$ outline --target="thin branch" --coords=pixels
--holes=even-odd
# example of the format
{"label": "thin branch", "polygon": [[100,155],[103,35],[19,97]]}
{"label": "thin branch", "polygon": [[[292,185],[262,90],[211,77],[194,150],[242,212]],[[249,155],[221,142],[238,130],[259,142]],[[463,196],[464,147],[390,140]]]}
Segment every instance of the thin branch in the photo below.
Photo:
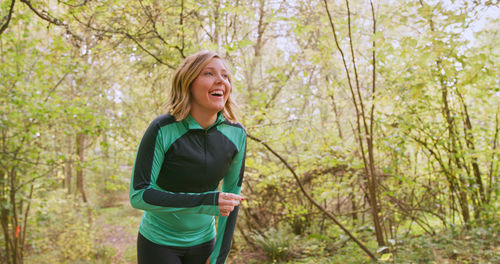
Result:
{"label": "thin branch", "polygon": [[56,18],[50,17],[50,15],[45,11],[39,11],[33,7],[30,0],[20,0],[21,2],[25,4],[38,16],[44,20],[45,20],[53,24],[60,26],[66,26],[62,21]]}
{"label": "thin branch", "polygon": [[88,0],[83,0],[83,2],[79,4],[70,4],[66,2],[62,1],[59,0],[59,2],[65,5],[72,7],[72,8],[79,7],[86,5],[88,2]]}
{"label": "thin branch", "polygon": [[[178,45],[173,45],[168,43],[165,39],[159,32],[156,25],[156,17],[153,17],[153,15],[148,8],[144,5],[142,0],[139,1],[139,2],[146,15],[151,23],[152,27],[152,31],[151,31],[147,33],[153,32],[159,40],[163,43],[168,47],[172,47],[176,49],[180,52],[180,55],[184,58],[186,57],[184,53],[184,39],[182,39],[182,43],[183,47],[179,47]],[[184,6],[182,4],[181,11],[181,19],[180,24],[182,27],[182,18],[183,10]]]}
{"label": "thin branch", "polygon": [[[278,85],[278,86],[272,93],[271,97],[266,103],[264,107],[264,109],[266,109],[272,106],[272,104],[276,98],[282,90],[287,82],[290,80],[291,76],[293,76],[296,68],[295,64],[290,71],[286,74],[284,75],[286,76],[285,79],[281,85]],[[312,74],[311,75],[312,77]]]}
{"label": "thin branch", "polygon": [[492,183],[493,185],[494,172],[498,173],[497,167],[498,163],[495,162],[495,157],[498,157],[498,154],[495,153],[497,148],[497,142],[500,129],[499,124],[499,112],[500,108],[498,105],[495,117],[495,131],[493,139],[493,144],[491,154],[491,159],[488,177],[489,183],[488,181],[487,199],[487,203],[491,202],[490,201],[491,193],[493,188]]}
{"label": "thin branch", "polygon": [[194,16],[195,18],[196,16],[196,21],[200,23],[199,24],[200,27],[205,33],[209,38],[212,43],[213,41],[213,37],[210,33],[203,25],[203,21],[204,19],[198,12],[194,11],[192,12]]}
{"label": "thin branch", "polygon": [[83,39],[79,36],[73,33],[69,28],[69,26],[62,21],[60,19],[51,17],[51,15],[46,11],[39,11],[33,7],[30,0],[20,0],[20,1],[28,6],[37,16],[51,24],[64,27],[66,29],[66,33],[70,35],[79,41],[83,41]]}
{"label": "thin branch", "polygon": [[[184,10],[184,0],[181,1],[181,6],[180,19],[179,23],[181,27],[181,45],[180,49],[177,45],[176,47],[179,51],[180,52],[182,57],[185,58],[186,58],[185,53],[184,55],[185,41],[185,36],[183,16]],[[156,31],[156,28],[155,29]]]}
{"label": "thin branch", "polygon": [[137,44],[137,46],[149,55],[153,57],[156,61],[167,66],[168,67],[172,69],[175,69],[176,67],[162,60],[148,50],[140,44],[140,42],[136,40],[133,36],[128,33],[125,33],[125,37],[126,36]]}
{"label": "thin branch", "polygon": [[[370,135],[373,135],[373,126],[374,114],[375,102],[374,104],[376,85],[376,41],[375,37],[376,31],[376,21],[374,8],[372,0],[370,0],[371,11],[372,15],[373,25],[373,29],[372,54],[372,98],[371,100],[372,104],[370,114]],[[372,136],[370,140],[373,140]]]}
{"label": "thin branch", "polygon": [[[167,43],[165,39],[159,34],[156,28],[155,23],[151,15],[144,6],[142,6],[146,13],[149,19],[153,26],[152,30],[142,34],[137,33],[133,35],[130,33],[122,29],[113,29],[115,30],[97,28],[90,25],[90,21],[86,23],[73,14],[73,18],[79,23],[94,31],[98,32],[109,37],[115,35],[121,35],[131,40],[142,50],[152,57],[159,63],[165,65],[171,69],[177,68],[172,65],[161,59],[143,46],[136,37],[144,38],[142,37],[150,33],[154,33],[155,37],[157,38],[167,46],[172,47],[180,51],[181,56],[185,56],[178,46],[174,46]],[[147,22],[138,30],[139,32],[147,26]]]}
{"label": "thin branch", "polygon": [[[464,133],[464,138],[469,149],[475,153],[476,149],[474,142],[474,136],[472,130],[472,124],[468,110],[467,105],[459,88],[457,86],[456,92],[459,98],[462,105],[463,110],[462,111],[463,119],[464,127],[463,125]],[[481,200],[478,202],[486,203],[485,193],[480,170],[477,157],[473,155],[471,158],[472,167],[476,182],[479,193]],[[462,162],[465,164],[465,161]],[[470,174],[470,172],[467,173]]]}
{"label": "thin branch", "polygon": [[287,161],[271,148],[268,144],[261,140],[249,134],[246,134],[249,138],[261,144],[268,150],[283,163],[292,174],[295,180],[301,191],[312,204],[322,212],[325,214],[338,226],[366,253],[367,253],[372,260],[376,261],[377,259],[373,253],[360,241],[343,225],[340,222],[333,214],[329,212],[314,200],[309,193],[308,194],[294,169],[289,165]]}
{"label": "thin branch", "polygon": [[346,71],[346,75],[353,99],[355,103],[354,104],[356,112],[357,113],[359,112],[357,102],[353,89],[351,82],[350,74],[348,69],[344,53],[339,43],[335,27],[335,25],[332,18],[328,7],[327,0],[324,0],[326,12],[328,16],[330,25],[333,33],[336,46],[341,56],[345,71]]}
{"label": "thin branch", "polygon": [[368,133],[364,108],[364,105],[362,97],[360,90],[359,82],[359,78],[357,70],[356,62],[355,58],[354,47],[352,39],[351,24],[351,15],[350,11],[349,2],[350,1],[346,0],[346,4],[348,20],[348,33],[349,43],[351,54],[351,58],[353,66],[355,79],[356,86],[356,90],[358,95],[359,103],[361,110],[361,114],[364,125],[365,131],[366,132]]}
{"label": "thin branch", "polygon": [[50,94],[52,94],[63,81],[67,76],[70,72],[66,72],[63,76],[54,86],[48,93],[46,99],[45,97],[44,102],[48,102],[47,101],[50,96]]}
{"label": "thin branch", "polygon": [[30,188],[30,192],[27,201],[28,204],[25,212],[24,219],[22,227],[22,234],[20,238],[20,245],[22,250],[20,251],[24,252],[25,242],[27,226],[28,226],[28,216],[30,209],[33,193],[34,187],[34,183],[33,183]]}
{"label": "thin branch", "polygon": [[15,0],[12,0],[8,15],[7,16],[5,24],[2,25],[0,29],[0,35],[6,30],[9,24],[13,13],[15,2]]}
{"label": "thin branch", "polygon": [[[326,12],[328,16],[330,25],[333,33],[336,46],[341,56],[345,71],[348,82],[349,88],[353,102],[356,114],[357,128],[358,133],[358,138],[364,164],[368,164],[365,153],[364,146],[361,136],[362,132],[361,133],[360,116],[360,111],[358,107],[358,104],[352,83],[349,70],[347,64],[344,53],[339,43],[334,23],[329,10],[327,0],[324,0]],[[365,165],[365,171],[366,175],[370,175],[368,169]],[[371,177],[367,177],[368,180]]]}

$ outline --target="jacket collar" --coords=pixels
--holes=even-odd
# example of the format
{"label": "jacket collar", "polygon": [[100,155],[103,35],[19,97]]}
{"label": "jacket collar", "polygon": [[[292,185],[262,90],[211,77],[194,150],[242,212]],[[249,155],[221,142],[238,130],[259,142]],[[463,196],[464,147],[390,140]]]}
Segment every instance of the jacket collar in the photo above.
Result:
{"label": "jacket collar", "polygon": [[[191,115],[190,113],[189,116],[185,119],[183,121],[185,125],[187,125],[188,130],[198,129],[199,130],[204,130],[196,121]],[[208,130],[217,125],[225,121],[225,119],[221,111],[219,112],[218,112],[216,121],[210,126],[205,130]]]}

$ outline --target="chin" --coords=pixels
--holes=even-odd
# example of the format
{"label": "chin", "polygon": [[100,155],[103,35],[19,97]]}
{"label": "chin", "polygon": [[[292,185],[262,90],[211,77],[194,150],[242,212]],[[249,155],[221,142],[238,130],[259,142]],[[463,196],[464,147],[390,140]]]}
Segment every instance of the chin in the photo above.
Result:
{"label": "chin", "polygon": [[217,107],[216,105],[213,109],[218,112],[224,109],[224,105],[220,106],[219,104]]}
{"label": "chin", "polygon": [[211,108],[207,108],[206,107],[205,112],[211,114],[216,114],[222,110],[224,109],[222,108],[217,107],[213,107]]}

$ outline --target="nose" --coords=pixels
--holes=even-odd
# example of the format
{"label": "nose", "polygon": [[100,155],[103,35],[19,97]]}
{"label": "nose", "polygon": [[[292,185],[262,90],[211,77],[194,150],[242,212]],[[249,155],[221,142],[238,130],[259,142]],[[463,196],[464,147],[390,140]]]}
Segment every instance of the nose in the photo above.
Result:
{"label": "nose", "polygon": [[221,74],[216,74],[216,81],[217,83],[224,82],[225,81]]}

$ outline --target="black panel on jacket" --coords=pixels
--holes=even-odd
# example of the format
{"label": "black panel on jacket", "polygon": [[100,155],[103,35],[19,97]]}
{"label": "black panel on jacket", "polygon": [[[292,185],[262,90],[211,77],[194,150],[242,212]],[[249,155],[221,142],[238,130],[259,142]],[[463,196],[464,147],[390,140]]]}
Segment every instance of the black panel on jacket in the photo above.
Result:
{"label": "black panel on jacket", "polygon": [[[151,170],[154,157],[156,140],[159,131],[161,127],[169,124],[175,122],[175,118],[169,114],[165,114],[160,116],[153,120],[147,129],[142,139],[138,149],[136,161],[136,165],[134,169],[134,180],[133,185],[135,190],[142,189],[149,187],[151,180]],[[141,164],[141,166],[137,166],[137,164]]]}
{"label": "black panel on jacket", "polygon": [[[238,151],[236,146],[224,135],[215,128],[208,130],[209,131],[199,129],[191,130],[172,143],[167,152],[157,180],[157,185],[167,191],[176,192],[197,193],[211,191],[215,190],[230,166],[232,160]],[[204,166],[199,166],[199,164],[204,164]]]}
{"label": "black panel on jacket", "polygon": [[184,194],[178,194],[170,193],[153,189],[148,189],[144,192],[143,197],[144,201],[150,204],[167,207],[187,208],[200,206],[201,205],[213,205],[216,200],[218,205],[218,193],[210,193],[202,195]]}

